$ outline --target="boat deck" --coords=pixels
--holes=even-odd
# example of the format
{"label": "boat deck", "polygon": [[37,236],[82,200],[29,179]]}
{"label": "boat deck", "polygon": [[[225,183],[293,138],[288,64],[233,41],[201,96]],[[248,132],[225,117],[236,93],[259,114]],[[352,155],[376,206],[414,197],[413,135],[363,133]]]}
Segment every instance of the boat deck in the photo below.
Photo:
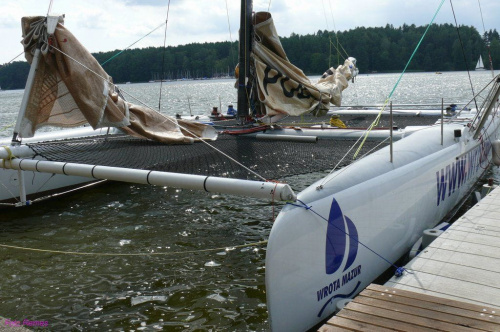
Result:
{"label": "boat deck", "polygon": [[404,267],[408,270],[402,277],[393,277],[383,286],[371,284],[335,316],[330,319],[319,331],[341,331],[345,330],[368,331],[404,330],[409,331],[500,331],[500,187],[490,193],[449,227],[442,235],[437,238],[415,258]]}

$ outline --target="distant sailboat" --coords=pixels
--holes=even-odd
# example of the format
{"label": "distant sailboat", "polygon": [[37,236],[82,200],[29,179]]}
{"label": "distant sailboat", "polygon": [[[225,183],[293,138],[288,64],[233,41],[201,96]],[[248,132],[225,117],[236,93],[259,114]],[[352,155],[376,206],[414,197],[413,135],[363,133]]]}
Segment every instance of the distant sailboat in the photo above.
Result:
{"label": "distant sailboat", "polygon": [[482,58],[481,54],[476,65],[475,70],[485,70]]}

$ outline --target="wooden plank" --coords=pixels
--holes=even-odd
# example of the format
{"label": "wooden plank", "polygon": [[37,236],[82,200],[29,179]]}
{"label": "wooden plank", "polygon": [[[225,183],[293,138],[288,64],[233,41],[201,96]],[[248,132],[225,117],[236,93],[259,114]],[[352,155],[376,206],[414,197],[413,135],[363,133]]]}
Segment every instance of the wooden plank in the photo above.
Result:
{"label": "wooden plank", "polygon": [[475,217],[470,217],[466,215],[465,215],[457,219],[453,224],[453,225],[457,224],[462,226],[471,225],[476,225],[492,227],[496,229],[500,227],[500,223],[499,219],[495,218],[479,217],[481,218]]}
{"label": "wooden plank", "polygon": [[499,243],[498,238],[490,235],[481,234],[477,234],[469,232],[458,232],[452,231],[449,229],[445,232],[437,239],[432,243],[431,247],[438,247],[438,245],[433,243],[437,241],[438,244],[440,244],[447,241],[452,240],[471,243],[478,244],[486,246],[497,249],[500,249],[500,241]]}
{"label": "wooden plank", "polygon": [[[418,279],[420,274],[423,273],[448,278],[450,283],[464,283],[460,287],[488,287],[496,289],[500,292],[499,284],[500,274],[493,271],[489,271],[483,268],[466,266],[466,262],[464,258],[464,264],[456,264],[445,262],[426,259],[417,259],[412,262],[409,267],[413,274],[408,274],[408,277]],[[498,306],[500,306],[500,296],[498,299]],[[500,264],[500,260],[497,260],[496,264]],[[495,264],[495,261],[491,261],[491,265]],[[481,293],[485,293],[483,288]],[[483,267],[488,267],[488,265]]]}
{"label": "wooden plank", "polygon": [[500,195],[497,193],[493,194],[495,195],[489,195],[485,196],[482,200],[473,206],[472,208],[479,209],[485,209],[485,207],[490,209],[495,207],[500,207],[500,203],[499,199]]}
{"label": "wooden plank", "polygon": [[424,251],[419,254],[418,259],[421,260],[430,260],[442,262],[446,262],[452,264],[462,264],[465,266],[479,269],[483,269],[494,272],[500,273],[500,257],[497,258],[495,257],[471,254],[466,252],[453,251],[440,249],[429,250]]}
{"label": "wooden plank", "polygon": [[[344,328],[340,326],[336,326],[326,324],[322,326],[316,331],[321,332],[351,332],[354,330],[350,329]],[[362,329],[358,329],[358,331],[362,331]]]}
{"label": "wooden plank", "polygon": [[455,314],[465,317],[482,321],[500,324],[500,312],[493,309],[488,310],[492,315],[484,315],[483,307],[479,307],[475,305],[463,302],[454,301],[427,295],[420,294],[400,289],[391,288],[390,293],[384,292],[385,295],[381,295],[382,292],[369,289],[365,289],[356,299],[359,297],[367,297],[379,299],[382,298],[389,302],[404,305],[410,305],[414,307],[442,312],[442,313]]}
{"label": "wooden plank", "polygon": [[[387,286],[399,289],[405,289],[426,294],[431,294],[445,298],[468,302],[478,305],[482,305],[492,307],[499,307],[496,303],[500,297],[500,290],[488,290],[488,294],[489,298],[485,300],[482,295],[485,291],[485,287],[474,287],[474,289],[464,287],[464,284],[458,285],[446,278],[434,275],[427,274],[423,272],[419,274],[419,279],[411,278],[406,275],[400,278],[396,282],[392,279],[386,283]],[[446,289],[442,286],[448,283]],[[494,303],[487,302],[493,299]]]}
{"label": "wooden plank", "polygon": [[481,208],[474,208],[468,211],[467,210],[466,216],[472,220],[477,220],[481,218],[487,218],[491,219],[500,220],[500,217],[497,209],[482,210]]}
{"label": "wooden plank", "polygon": [[395,288],[379,285],[374,284],[370,284],[366,289],[376,292],[397,294],[400,296],[405,297],[411,299],[417,299],[442,305],[451,307],[460,308],[471,311],[479,313],[486,313],[490,315],[494,315],[500,317],[500,311],[498,308],[488,307],[483,306],[455,300],[453,299],[448,299],[436,296],[425,294],[418,293],[401,289]]}
{"label": "wooden plank", "polygon": [[442,250],[455,251],[461,253],[467,253],[480,256],[489,257],[500,259],[500,250],[495,250],[485,251],[485,247],[481,244],[458,241],[450,239],[446,241],[442,241],[438,238],[426,249],[423,251],[426,252],[438,248]]}
{"label": "wooden plank", "polygon": [[[415,332],[435,332],[435,329],[420,326],[416,326],[410,323],[397,321],[391,318],[387,318],[368,314],[355,311],[347,309],[347,306],[337,314],[337,317],[341,317],[347,319],[368,324],[370,324],[384,328],[389,329],[400,331]],[[351,302],[349,305],[353,303]]]}
{"label": "wooden plank", "polygon": [[461,326],[456,324],[452,324],[438,320],[429,317],[419,316],[412,314],[405,313],[401,311],[389,310],[382,308],[369,306],[355,301],[348,304],[349,305],[348,311],[355,311],[361,314],[368,315],[376,318],[376,321],[382,318],[383,319],[391,321],[389,328],[399,328],[400,324],[409,324],[417,328],[425,330],[425,329],[445,331],[448,332],[470,332],[471,330],[467,327]]}
{"label": "wooden plank", "polygon": [[460,310],[456,308],[450,314],[439,310],[439,306],[435,306],[436,310],[432,309],[426,309],[415,306],[413,306],[413,301],[399,302],[399,303],[388,300],[388,296],[382,299],[368,297],[361,295],[356,297],[355,302],[368,306],[379,308],[411,315],[417,317],[421,317],[445,323],[451,325],[450,329],[454,331],[458,328],[455,326],[465,326],[469,328],[474,328],[475,330],[492,331],[496,329],[500,329],[500,325],[498,324],[487,322],[473,318],[466,317],[460,315]]}
{"label": "wooden plank", "polygon": [[393,331],[393,330],[381,327],[371,324],[361,322],[344,318],[339,316],[334,316],[326,324],[321,327],[318,331],[323,332],[351,331],[359,331],[382,332]]}
{"label": "wooden plank", "polygon": [[500,196],[498,192],[493,193],[492,191],[491,193],[484,197],[480,202],[473,206],[474,207],[478,206],[478,207],[486,205],[496,206],[500,206],[499,196],[500,198]]}
{"label": "wooden plank", "polygon": [[499,237],[500,235],[500,222],[494,219],[495,225],[489,225],[488,222],[492,219],[481,219],[480,222],[462,222],[458,221],[453,224],[453,231],[457,231],[466,232],[472,233],[472,232],[481,234],[484,233],[488,234],[492,236]]}

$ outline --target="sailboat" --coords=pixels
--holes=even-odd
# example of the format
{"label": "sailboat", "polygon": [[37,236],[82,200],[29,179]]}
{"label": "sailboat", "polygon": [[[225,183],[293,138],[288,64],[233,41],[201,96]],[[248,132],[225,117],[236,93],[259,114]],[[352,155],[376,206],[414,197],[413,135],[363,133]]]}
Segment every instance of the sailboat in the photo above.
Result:
{"label": "sailboat", "polygon": [[476,65],[475,70],[485,70],[485,68],[483,62],[483,61],[481,54]]}
{"label": "sailboat", "polygon": [[[197,140],[216,140],[216,135],[210,126],[191,125],[151,114],[150,110],[125,102],[107,76],[96,67],[89,73],[93,60],[88,58],[83,69],[79,67],[51,74],[55,61],[41,61],[42,54],[53,49],[59,60],[76,56],[71,54],[72,45],[54,45],[54,32],[65,32],[60,15],[23,20],[27,37],[33,27],[43,38],[35,41],[32,65],[19,118],[12,139],[0,150],[1,168],[0,179],[8,189],[3,191],[0,200],[4,200],[16,191],[19,207],[30,204],[27,196],[43,187],[52,190],[99,179],[107,179],[235,194],[289,202],[279,214],[271,230],[266,255],[266,290],[271,329],[275,331],[303,331],[311,328],[335,312],[338,302],[356,295],[412,247],[424,229],[434,226],[459,204],[490,165],[493,151],[500,153],[498,146],[500,78],[495,77],[474,118],[465,123],[449,121],[425,128],[326,176],[296,195],[287,184],[187,174],[182,175],[148,169],[49,160],[39,149],[55,142],[77,149],[75,154],[83,154],[92,143],[112,144],[123,139],[124,131],[133,136],[170,140],[195,146],[203,143],[190,144]],[[252,18],[251,2],[243,1],[241,22],[254,22],[253,27],[243,23],[240,35],[241,56],[238,97],[238,117],[246,117],[245,111],[250,109],[248,95],[257,94],[260,108],[269,116],[279,115],[287,107],[292,112],[311,111],[322,112],[332,99],[337,98],[355,71],[355,63],[350,59],[325,74],[323,89],[308,86],[306,82],[294,80],[301,77],[301,72],[290,66],[276,43],[268,49],[262,41],[278,41],[270,13],[258,13]],[[73,111],[75,116],[66,125],[79,125],[89,116],[91,126],[30,137],[40,125],[69,119]],[[255,41],[250,30],[261,27],[270,32],[269,38],[263,34]],[[46,73],[56,84],[37,84],[37,74]],[[70,98],[66,103],[54,98],[49,104],[38,103],[44,95]],[[257,86],[252,86],[249,58],[253,59],[257,74]],[[142,118],[165,125],[169,128],[147,129]],[[121,157],[110,149],[100,153],[100,159]],[[292,106],[288,101],[299,95],[298,101],[303,106]],[[47,85],[53,88],[65,86],[64,90],[40,90]],[[87,96],[99,96],[98,101],[90,101]],[[82,115],[86,108],[91,110],[91,115]],[[123,129],[108,129],[112,124]],[[72,37],[55,39],[75,41]],[[94,81],[89,87],[82,81]],[[42,117],[35,109],[46,112]],[[69,110],[63,111],[64,105],[70,105]],[[85,90],[83,97],[76,90]],[[83,140],[89,144],[78,146]],[[97,70],[100,78],[93,77]]]}

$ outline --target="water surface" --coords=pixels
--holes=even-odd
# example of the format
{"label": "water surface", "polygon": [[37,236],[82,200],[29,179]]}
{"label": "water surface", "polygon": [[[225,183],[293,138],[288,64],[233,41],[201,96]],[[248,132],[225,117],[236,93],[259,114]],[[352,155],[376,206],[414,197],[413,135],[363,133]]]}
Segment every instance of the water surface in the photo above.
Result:
{"label": "water surface", "polygon": [[[265,285],[265,244],[255,244],[267,239],[272,226],[272,221],[282,205],[253,199],[204,193],[172,188],[111,183],[27,208],[4,210],[0,216],[0,244],[56,251],[100,253],[92,256],[0,248],[0,315],[16,320],[28,319],[48,322],[51,330],[99,331],[114,330],[169,330],[173,331],[220,330],[268,330]],[[213,106],[224,107],[236,100],[233,80],[164,82],[161,109],[166,114],[207,114]],[[472,95],[466,72],[446,72],[441,75],[430,73],[406,74],[393,95],[393,103],[440,103],[443,97],[446,104],[467,102]],[[398,74],[361,75],[344,93],[344,104],[382,104],[398,80]],[[22,96],[22,91],[1,91],[0,96],[0,136],[10,137]],[[153,107],[158,107],[159,83],[123,84],[122,89]],[[325,174],[315,173],[287,178],[297,192]],[[472,80],[476,90],[491,78],[490,72],[472,72]],[[143,256],[121,256],[117,254],[147,254]]]}

